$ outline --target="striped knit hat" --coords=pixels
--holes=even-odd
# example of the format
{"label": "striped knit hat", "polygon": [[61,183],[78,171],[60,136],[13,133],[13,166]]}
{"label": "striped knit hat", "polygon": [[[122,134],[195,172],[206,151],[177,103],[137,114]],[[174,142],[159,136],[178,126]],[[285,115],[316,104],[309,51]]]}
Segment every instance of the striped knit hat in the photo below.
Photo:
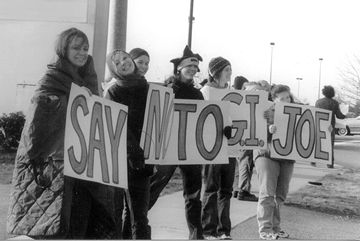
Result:
{"label": "striped knit hat", "polygon": [[223,70],[226,66],[231,65],[229,61],[222,57],[217,57],[212,59],[211,59],[209,63],[208,70],[209,71],[209,75],[214,78],[215,75]]}

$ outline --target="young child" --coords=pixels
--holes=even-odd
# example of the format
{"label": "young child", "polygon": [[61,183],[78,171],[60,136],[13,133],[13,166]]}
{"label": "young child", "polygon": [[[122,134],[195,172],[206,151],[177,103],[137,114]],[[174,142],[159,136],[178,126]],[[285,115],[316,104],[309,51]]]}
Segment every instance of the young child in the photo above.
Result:
{"label": "young child", "polygon": [[[254,158],[259,184],[259,199],[257,209],[257,220],[258,222],[260,239],[270,240],[290,237],[287,233],[280,228],[280,207],[285,200],[289,189],[289,184],[292,176],[295,160],[289,160],[270,158],[270,147],[266,151],[260,150],[254,151]],[[291,103],[291,95],[289,87],[282,85],[275,85],[271,91],[271,96],[274,103],[283,102]],[[269,128],[269,139],[271,139],[271,134],[275,133],[276,129],[272,120],[268,120]],[[273,119],[272,116],[268,119]]]}

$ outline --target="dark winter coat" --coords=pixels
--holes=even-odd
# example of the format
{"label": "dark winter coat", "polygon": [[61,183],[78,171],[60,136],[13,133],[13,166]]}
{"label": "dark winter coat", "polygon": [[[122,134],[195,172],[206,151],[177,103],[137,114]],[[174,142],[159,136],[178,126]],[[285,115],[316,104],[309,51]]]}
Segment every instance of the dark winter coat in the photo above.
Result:
{"label": "dark winter coat", "polygon": [[26,116],[26,121],[22,133],[16,157],[12,183],[13,187],[11,192],[9,209],[7,223],[7,230],[8,234],[35,236],[55,236],[62,231],[61,214],[64,189],[64,181],[63,170],[65,125],[68,100],[72,83],[89,88],[93,94],[98,94],[97,85],[97,77],[94,69],[92,57],[90,55],[87,62],[77,73],[68,60],[62,59],[58,59],[55,63],[48,65],[48,69],[44,77],[40,80],[36,89]]}
{"label": "dark winter coat", "polygon": [[194,82],[192,80],[188,83],[181,82],[178,77],[174,76],[172,76],[165,81],[165,85],[168,87],[172,88],[175,95],[175,99],[187,99],[204,100],[204,98],[200,90],[194,86]]}
{"label": "dark winter coat", "polygon": [[322,98],[316,101],[315,107],[316,107],[332,111],[333,115],[332,114],[331,124],[334,128],[336,120],[335,117],[336,117],[339,119],[344,119],[345,117],[341,111],[339,107],[339,103],[335,100],[330,98],[325,98]]}

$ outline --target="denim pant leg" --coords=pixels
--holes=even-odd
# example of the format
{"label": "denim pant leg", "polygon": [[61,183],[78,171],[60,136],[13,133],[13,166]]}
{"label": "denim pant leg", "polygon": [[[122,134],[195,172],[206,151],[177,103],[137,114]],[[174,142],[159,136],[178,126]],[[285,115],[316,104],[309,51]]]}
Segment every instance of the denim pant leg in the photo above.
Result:
{"label": "denim pant leg", "polygon": [[150,192],[150,178],[143,173],[131,170],[129,173],[129,190],[125,193],[127,202],[128,210],[125,214],[124,221],[124,234],[126,230],[131,230],[130,237],[123,236],[123,238],[142,239],[151,239],[151,236],[149,222],[147,217],[149,204]]}
{"label": "denim pant leg", "polygon": [[218,214],[219,220],[217,233],[221,235],[223,234],[230,235],[231,231],[230,208],[230,200],[232,196],[232,185],[234,181],[235,168],[236,162],[236,158],[229,158],[229,164],[224,164],[220,165],[220,188],[218,194]]}
{"label": "denim pant leg", "polygon": [[276,204],[274,212],[273,223],[273,228],[274,232],[278,232],[281,230],[280,225],[280,208],[286,199],[289,190],[289,186],[290,182],[293,172],[294,166],[294,162],[290,161],[279,161],[280,167],[280,171],[278,179],[277,187],[276,192]]}
{"label": "denim pant leg", "polygon": [[185,213],[188,226],[189,230],[189,239],[203,239],[203,235],[201,221],[201,201],[200,199],[202,183],[202,165],[185,165],[180,167],[181,172],[183,179],[183,194],[185,201]]}
{"label": "denim pant leg", "polygon": [[218,218],[218,194],[220,177],[220,173],[221,165],[205,165],[204,168],[204,190],[202,202],[202,213],[201,218],[203,231],[204,235],[217,236]]}
{"label": "denim pant leg", "polygon": [[259,228],[259,232],[273,232],[273,218],[275,206],[275,198],[278,178],[280,170],[280,166],[278,162],[274,161],[269,158],[260,156],[255,161],[255,165],[257,173],[259,184],[259,199],[257,209],[257,219]]}
{"label": "denim pant leg", "polygon": [[158,165],[155,167],[156,171],[150,178],[150,191],[149,210],[150,210],[157,200],[162,191],[166,186],[171,178],[177,167],[176,165]]}
{"label": "denim pant leg", "polygon": [[245,191],[250,192],[251,186],[251,179],[253,172],[253,164],[252,151],[248,151],[248,149],[240,159],[239,164],[239,181],[238,185],[239,191]]}

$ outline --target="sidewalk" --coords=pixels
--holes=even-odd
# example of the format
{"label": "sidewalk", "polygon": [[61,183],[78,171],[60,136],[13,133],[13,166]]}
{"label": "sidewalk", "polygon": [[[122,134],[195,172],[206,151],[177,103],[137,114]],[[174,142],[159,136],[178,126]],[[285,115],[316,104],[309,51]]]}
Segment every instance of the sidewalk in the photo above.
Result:
{"label": "sidewalk", "polygon": [[[188,230],[185,218],[184,200],[182,196],[182,192],[178,192],[161,197],[149,212],[149,222],[152,228],[152,239],[188,239]],[[328,169],[325,164],[317,164],[317,167],[312,167],[308,162],[302,161],[297,161],[295,165],[294,172],[290,185],[290,188],[289,192],[291,193],[297,190],[301,187],[308,184],[308,181],[314,181],[329,173],[337,171],[336,170],[340,167],[335,165],[335,169]],[[230,212],[231,214],[232,228],[239,224],[256,215],[256,210],[257,202],[238,201],[237,199],[233,198],[231,200],[231,208]],[[258,195],[258,185],[255,168],[252,179],[252,193]]]}

